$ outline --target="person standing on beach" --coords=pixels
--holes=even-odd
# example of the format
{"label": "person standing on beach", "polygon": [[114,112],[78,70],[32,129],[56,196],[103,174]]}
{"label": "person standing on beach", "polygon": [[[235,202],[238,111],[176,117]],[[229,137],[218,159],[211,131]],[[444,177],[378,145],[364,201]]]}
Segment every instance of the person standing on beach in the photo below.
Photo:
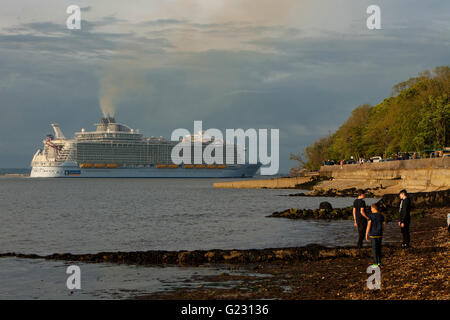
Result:
{"label": "person standing on beach", "polygon": [[353,212],[354,224],[358,231],[358,240],[357,247],[360,248],[362,247],[367,225],[367,220],[368,218],[365,212],[366,205],[364,200],[365,196],[365,194],[364,190],[358,190],[358,198],[354,201],[353,206]]}
{"label": "person standing on beach", "polygon": [[410,243],[410,230],[409,232],[411,216],[410,218],[411,204],[411,202],[406,190],[401,190],[399,196],[401,200],[400,204],[399,213],[399,220],[398,224],[401,230],[403,240],[402,245],[403,248],[408,248]]}
{"label": "person standing on beach", "polygon": [[374,262],[372,266],[377,267],[382,265],[381,257],[382,259],[382,240],[383,232],[385,228],[385,223],[383,214],[379,212],[379,207],[375,204],[371,204],[371,212],[368,217],[369,219],[367,225],[365,237],[368,242],[370,237],[374,259]]}

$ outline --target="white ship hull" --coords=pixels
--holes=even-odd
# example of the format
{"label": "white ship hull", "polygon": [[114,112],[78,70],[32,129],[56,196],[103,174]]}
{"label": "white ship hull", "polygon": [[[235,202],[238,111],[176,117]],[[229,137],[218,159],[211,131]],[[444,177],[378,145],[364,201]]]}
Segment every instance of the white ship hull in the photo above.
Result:
{"label": "white ship hull", "polygon": [[254,165],[246,164],[238,167],[222,169],[212,168],[158,168],[154,167],[144,168],[116,168],[112,169],[104,168],[99,169],[91,168],[80,168],[77,166],[43,166],[32,167],[30,177],[35,178],[236,178],[253,177],[256,173],[260,166],[259,164]]}
{"label": "white ship hull", "polygon": [[[31,162],[32,171],[29,177],[36,178],[230,178],[251,177],[255,175],[262,164],[240,164],[237,146],[210,139],[205,139],[201,136],[187,137],[186,158],[181,162],[187,164],[178,166],[172,160],[172,150],[184,139],[175,141],[152,137],[148,138],[124,125],[116,122],[113,117],[101,118],[101,123],[96,124],[97,130],[76,132],[74,139],[66,139],[58,125],[52,124],[54,135],[48,134],[43,142],[43,148],[36,151]],[[222,152],[221,159],[212,159],[211,153],[205,153],[210,159],[203,157],[205,149],[213,145],[213,152]],[[201,159],[198,159],[197,151],[193,150],[197,142],[201,148]],[[221,165],[207,165],[210,163],[215,163]]]}

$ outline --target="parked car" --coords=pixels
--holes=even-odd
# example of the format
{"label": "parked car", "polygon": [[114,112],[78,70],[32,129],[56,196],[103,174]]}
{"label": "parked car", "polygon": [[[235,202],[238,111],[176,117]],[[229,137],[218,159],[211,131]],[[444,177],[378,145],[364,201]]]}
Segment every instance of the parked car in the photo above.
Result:
{"label": "parked car", "polygon": [[373,162],[379,162],[383,160],[381,156],[373,156],[375,157],[372,157],[369,159]]}

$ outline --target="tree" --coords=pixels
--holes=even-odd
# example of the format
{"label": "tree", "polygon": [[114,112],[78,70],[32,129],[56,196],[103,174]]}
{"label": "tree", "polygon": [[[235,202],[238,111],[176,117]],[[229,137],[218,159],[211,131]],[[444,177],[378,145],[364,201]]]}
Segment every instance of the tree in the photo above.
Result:
{"label": "tree", "polygon": [[419,152],[431,148],[442,148],[448,146],[450,142],[450,70],[449,66],[436,67],[432,72],[426,70],[415,77],[394,86],[391,96],[373,107],[367,104],[362,105],[353,110],[347,121],[341,125],[337,131],[330,136],[319,139],[304,149],[304,155],[305,161],[301,160],[303,168],[312,169],[317,169],[324,160],[337,160],[362,157],[366,158],[378,155],[391,155],[401,151],[406,152],[412,151]]}

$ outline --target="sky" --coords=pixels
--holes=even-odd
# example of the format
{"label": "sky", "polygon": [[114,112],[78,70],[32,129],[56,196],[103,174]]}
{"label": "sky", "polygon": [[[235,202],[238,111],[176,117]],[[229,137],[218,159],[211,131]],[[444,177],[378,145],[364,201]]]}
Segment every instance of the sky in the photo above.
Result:
{"label": "sky", "polygon": [[[83,128],[89,131],[102,115],[101,104],[106,109],[114,108],[116,120],[137,129],[146,136],[162,136],[169,138],[175,128],[193,129],[193,120],[202,120],[204,128],[280,129],[280,173],[287,173],[295,163],[289,160],[289,152],[299,152],[315,140],[336,130],[348,117],[354,108],[364,103],[377,104],[390,95],[394,85],[427,69],[450,64],[450,0],[276,0],[136,0],[132,1],[104,0],[89,1],[63,0],[2,0],[0,15],[0,167],[18,168],[29,167],[32,156],[41,145],[41,141],[51,130],[50,123],[58,123],[67,138]],[[381,10],[381,30],[369,30],[366,25],[368,5],[377,4]],[[81,30],[68,30],[66,8],[77,4],[81,9]]]}

